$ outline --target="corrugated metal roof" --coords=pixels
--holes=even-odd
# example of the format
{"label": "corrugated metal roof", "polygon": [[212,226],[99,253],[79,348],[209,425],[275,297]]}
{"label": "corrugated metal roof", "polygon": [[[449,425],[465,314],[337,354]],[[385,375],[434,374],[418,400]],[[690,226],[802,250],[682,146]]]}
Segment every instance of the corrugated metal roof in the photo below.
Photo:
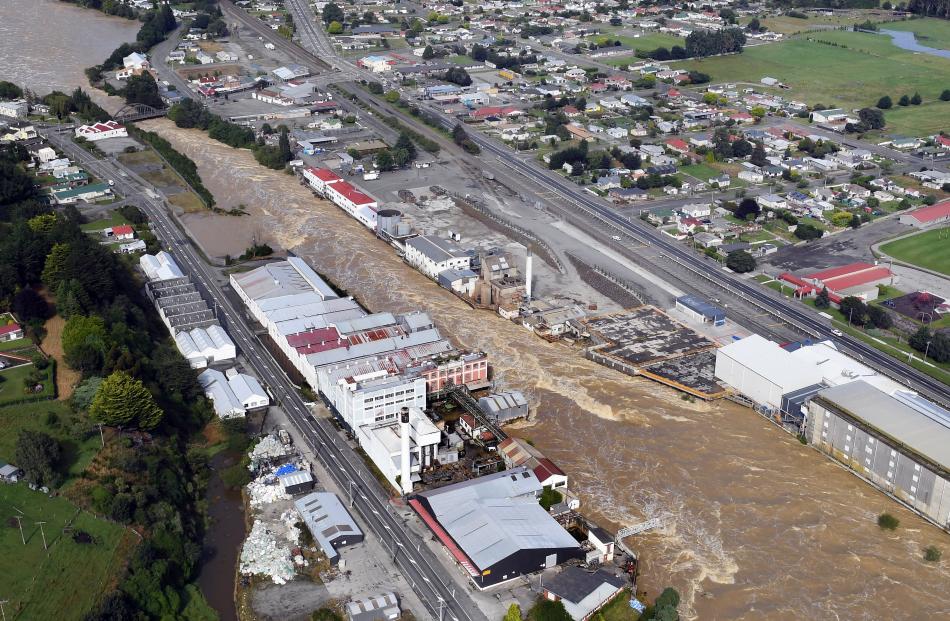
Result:
{"label": "corrugated metal roof", "polygon": [[286,260],[265,265],[244,274],[234,275],[233,279],[249,298],[256,300],[305,293],[316,293],[320,300],[336,298],[336,294],[328,284],[321,278],[299,257],[291,257]]}
{"label": "corrugated metal roof", "polygon": [[946,469],[950,469],[950,423],[927,415],[903,401],[898,400],[875,388],[863,380],[859,380],[820,391],[817,398],[830,404],[909,448],[915,452]]}

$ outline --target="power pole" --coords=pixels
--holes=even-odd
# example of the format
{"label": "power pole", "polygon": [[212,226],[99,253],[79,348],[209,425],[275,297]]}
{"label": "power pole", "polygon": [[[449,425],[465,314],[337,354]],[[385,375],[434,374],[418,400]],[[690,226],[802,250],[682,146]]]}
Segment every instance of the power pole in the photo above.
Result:
{"label": "power pole", "polygon": [[43,521],[38,522],[34,523],[40,526],[41,534],[44,546],[44,550],[48,550],[48,546],[45,537],[45,532],[43,528],[43,525],[47,522]]}
{"label": "power pole", "polygon": [[5,621],[6,621],[4,608],[3,607],[4,604],[9,603],[9,600],[0,600],[0,620]]}
{"label": "power pole", "polygon": [[101,444],[104,449],[104,435],[102,429],[102,425],[100,422],[97,426],[100,433]]}
{"label": "power pole", "polygon": [[13,516],[13,518],[17,520],[18,525],[21,536],[21,540],[24,546],[25,545],[26,545],[25,539],[22,528],[22,521],[21,523],[22,518],[19,516]]}

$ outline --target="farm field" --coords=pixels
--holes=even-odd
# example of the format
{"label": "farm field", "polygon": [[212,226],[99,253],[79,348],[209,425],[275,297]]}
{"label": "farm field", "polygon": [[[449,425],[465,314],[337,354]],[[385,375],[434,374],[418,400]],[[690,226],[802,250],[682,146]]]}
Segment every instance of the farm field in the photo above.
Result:
{"label": "farm field", "polygon": [[950,228],[941,228],[923,232],[885,244],[880,247],[881,251],[896,259],[942,273],[950,277]]}
{"label": "farm field", "polygon": [[874,105],[882,95],[887,94],[894,99],[905,93],[919,92],[927,104],[893,113],[894,131],[912,134],[926,134],[937,120],[950,118],[950,103],[943,114],[939,106],[945,103],[936,101],[940,93],[950,82],[950,60],[933,56],[906,52],[892,45],[889,38],[881,35],[840,31],[814,33],[778,43],[747,48],[742,54],[689,61],[679,66],[708,73],[715,82],[745,82],[757,84],[765,76],[775,77],[791,88],[774,90],[786,98],[805,102],[812,105],[820,103],[830,107],[854,108]]}
{"label": "farm field", "polygon": [[881,27],[891,30],[914,32],[919,43],[926,46],[941,49],[950,49],[950,21],[936,18],[923,18],[889,23]]}
{"label": "farm field", "polygon": [[[134,535],[119,526],[100,520],[78,508],[62,497],[51,498],[20,483],[15,485],[0,485],[0,563],[7,619],[24,621],[44,621],[50,619],[69,621],[82,619],[93,607],[99,594],[121,567],[125,553],[133,542]],[[27,545],[22,544],[19,529],[7,527],[14,516],[20,516]],[[37,521],[45,521],[44,530],[49,549],[45,551]],[[76,542],[73,536],[81,531],[91,537],[84,543]],[[67,524],[74,530],[64,533]]]}
{"label": "farm field", "polygon": [[62,448],[62,471],[67,478],[79,475],[84,469],[100,448],[99,434],[96,430],[88,438],[81,440],[73,438],[68,430],[71,413],[64,402],[56,401],[41,401],[0,407],[0,462],[13,462],[17,437],[20,431],[26,430],[43,432],[60,440]]}
{"label": "farm field", "polygon": [[[868,18],[872,22],[890,21],[891,16],[869,11],[854,10],[847,14],[829,15],[809,15],[808,19],[797,18],[784,15],[760,19],[760,23],[772,31],[787,35],[808,31],[821,30],[830,30],[865,22]],[[746,25],[752,17],[740,20],[741,25]]]}

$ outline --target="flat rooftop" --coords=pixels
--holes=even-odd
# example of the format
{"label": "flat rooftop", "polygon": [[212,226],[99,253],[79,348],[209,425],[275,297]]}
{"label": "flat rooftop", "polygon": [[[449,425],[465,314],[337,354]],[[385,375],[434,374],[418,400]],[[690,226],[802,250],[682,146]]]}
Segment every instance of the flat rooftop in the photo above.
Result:
{"label": "flat rooftop", "polygon": [[634,366],[640,366],[714,347],[715,343],[693,330],[677,322],[664,313],[653,307],[645,306],[633,310],[590,319],[585,322],[592,336],[602,343],[590,349],[601,355],[615,358]]}

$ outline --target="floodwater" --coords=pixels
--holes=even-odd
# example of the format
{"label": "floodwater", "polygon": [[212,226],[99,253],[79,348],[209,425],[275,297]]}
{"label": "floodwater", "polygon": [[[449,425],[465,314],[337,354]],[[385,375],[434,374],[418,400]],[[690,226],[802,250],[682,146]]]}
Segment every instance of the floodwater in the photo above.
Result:
{"label": "floodwater", "polygon": [[[728,402],[713,405],[685,403],[674,392],[642,379],[628,377],[589,362],[564,345],[548,343],[496,315],[474,311],[406,265],[389,248],[331,204],[318,200],[285,174],[260,168],[247,151],[237,151],[207,139],[201,131],[176,129],[167,119],[145,123],[198,163],[198,171],[222,208],[247,204],[252,228],[263,232],[266,241],[294,251],[372,309],[400,311],[421,308],[431,313],[437,324],[461,346],[488,351],[499,383],[526,391],[538,421],[519,430],[568,472],[587,512],[614,528],[667,512],[674,516],[671,527],[630,541],[643,558],[641,585],[654,596],[667,584],[680,590],[689,619],[950,619],[950,564],[934,565],[922,561],[922,548],[936,544],[950,557],[950,538],[750,411]],[[208,241],[220,246],[231,237],[228,226],[238,226],[238,238],[250,225],[220,216]],[[876,516],[886,510],[901,518],[900,530],[886,534],[875,525]]]}
{"label": "floodwater", "polygon": [[10,81],[44,96],[53,89],[69,93],[78,86],[91,93],[94,100],[108,109],[116,109],[122,105],[122,101],[90,88],[84,72],[85,68],[102,63],[121,43],[134,41],[141,24],[137,21],[108,16],[98,11],[83,8],[56,0],[0,0],[0,79]]}
{"label": "floodwater", "polygon": [[914,52],[927,54],[939,57],[950,59],[950,50],[941,49],[925,46],[917,42],[915,33],[910,31],[898,31],[886,29],[880,29],[879,32],[892,38],[892,43],[899,48]]}
{"label": "floodwater", "polygon": [[236,462],[237,458],[226,451],[216,454],[209,464],[212,471],[206,494],[208,505],[207,516],[211,523],[204,540],[200,572],[196,581],[208,604],[218,613],[220,621],[237,621],[238,617],[235,605],[235,580],[241,544],[245,535],[244,507],[240,491],[226,488],[221,478],[221,473]]}

